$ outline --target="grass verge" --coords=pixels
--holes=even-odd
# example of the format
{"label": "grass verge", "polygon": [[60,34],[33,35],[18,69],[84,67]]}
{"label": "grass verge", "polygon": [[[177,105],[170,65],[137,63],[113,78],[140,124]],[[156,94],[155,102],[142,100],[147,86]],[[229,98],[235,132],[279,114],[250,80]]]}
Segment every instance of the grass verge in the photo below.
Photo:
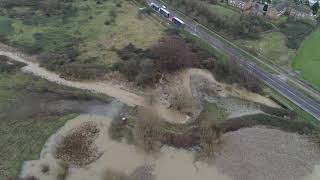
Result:
{"label": "grass verge", "polygon": [[319,88],[320,88],[320,75],[319,71],[320,65],[320,53],[318,49],[318,48],[320,44],[320,30],[318,29],[317,29],[305,39],[298,50],[297,55],[294,59],[292,65],[295,70],[300,71],[301,74],[303,78],[312,83]]}

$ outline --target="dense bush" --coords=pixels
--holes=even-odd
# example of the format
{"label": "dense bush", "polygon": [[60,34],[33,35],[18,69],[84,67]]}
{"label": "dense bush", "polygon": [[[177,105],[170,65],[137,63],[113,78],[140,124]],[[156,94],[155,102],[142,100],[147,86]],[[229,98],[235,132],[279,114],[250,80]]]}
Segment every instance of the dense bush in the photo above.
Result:
{"label": "dense bush", "polygon": [[157,80],[158,74],[165,72],[171,72],[176,71],[183,68],[190,67],[198,67],[198,62],[195,55],[190,47],[187,43],[180,39],[174,36],[169,36],[163,38],[160,42],[149,50],[145,50],[137,48],[131,44],[117,51],[122,60],[113,67],[118,70],[128,78],[129,80],[137,82],[139,84],[156,82]]}
{"label": "dense bush", "polygon": [[[7,9],[11,17],[18,18],[25,20],[36,17],[37,18],[41,18],[41,16],[48,16],[46,17],[55,16],[60,16],[65,19],[76,14],[77,10],[69,3],[74,1],[72,0],[44,0],[40,1],[36,0],[1,0],[0,3],[0,7],[3,8]],[[13,9],[15,7],[28,7],[28,11],[18,12]]]}
{"label": "dense bush", "polygon": [[287,36],[288,40],[287,42],[287,46],[292,49],[298,49],[301,43],[305,38],[305,37],[311,33],[313,29],[312,26],[309,25],[301,22],[292,22],[292,20],[289,20],[289,21],[285,23],[280,25],[280,29],[282,33],[283,33]]}
{"label": "dense bush", "polygon": [[43,52],[39,57],[40,65],[50,70],[59,72],[62,76],[70,78],[81,79],[92,79],[103,76],[107,72],[106,68],[98,65],[87,63],[81,63],[75,60],[79,54],[79,44],[81,43],[81,39],[73,36],[62,31],[51,31],[44,33],[36,33],[34,36],[35,42],[30,45],[28,49],[25,49],[30,53]]}
{"label": "dense bush", "polygon": [[149,82],[149,83],[154,81],[157,72],[157,68],[155,66],[154,60],[152,59],[150,51],[137,48],[134,45],[130,44],[128,45],[122,49],[118,50],[118,53],[122,61],[121,61],[114,65],[114,69],[119,71],[126,76],[129,80],[137,82],[139,84],[141,84]]}
{"label": "dense bush", "polygon": [[70,163],[77,166],[81,166],[85,165],[89,163],[98,156],[96,147],[94,147],[93,143],[95,138],[98,135],[99,131],[96,124],[95,124],[87,122],[82,124],[81,125],[80,127],[64,137],[61,140],[58,144],[55,149],[55,155],[57,158]]}
{"label": "dense bush", "polygon": [[138,49],[134,45],[130,44],[122,49],[118,50],[118,53],[122,60],[114,66],[114,69],[119,71],[126,76],[129,80],[137,82],[138,84],[151,83],[156,83],[162,72],[173,72],[184,68],[193,67],[208,69],[213,72],[216,78],[221,81],[225,81],[229,83],[236,83],[245,88],[254,92],[262,92],[262,86],[260,80],[231,60],[227,60],[227,57],[223,54],[209,45],[194,37],[178,31],[172,30],[167,32],[170,36],[165,37],[156,45],[149,50]]}
{"label": "dense bush", "polygon": [[316,130],[316,127],[315,127],[309,123],[301,121],[297,121],[292,119],[286,119],[266,114],[261,114],[257,115],[249,115],[237,118],[227,120],[217,126],[225,133],[226,132],[235,131],[241,128],[257,126],[257,125],[261,125],[275,127],[288,132],[293,132],[301,134],[309,134]]}
{"label": "dense bush", "polygon": [[156,64],[161,72],[167,72],[165,71],[171,72],[176,71],[180,69],[191,67],[198,67],[198,61],[196,56],[192,51],[191,47],[185,42],[177,37],[172,36],[170,37],[163,37],[159,44],[155,45],[151,50],[152,54],[154,55],[156,60]]}
{"label": "dense bush", "polygon": [[230,61],[215,61],[214,69],[212,71],[215,76],[216,79],[220,81],[225,81],[229,83],[235,83],[253,92],[260,93],[263,89],[261,81],[255,76],[242,67],[233,60],[228,60]]}
{"label": "dense bush", "polygon": [[4,56],[0,55],[0,73],[8,73],[13,72],[20,68],[24,66],[26,64],[19,62],[10,60],[7,56]]}
{"label": "dense bush", "polygon": [[6,18],[0,18],[0,41],[7,41],[7,37],[13,30],[13,28],[10,20]]}
{"label": "dense bush", "polygon": [[156,114],[146,110],[144,110],[140,112],[142,114],[138,117],[140,117],[136,122],[134,132],[134,139],[136,144],[140,147],[147,152],[152,152],[161,150],[160,149],[161,144],[160,142],[162,135],[162,131],[161,129],[163,122]]}

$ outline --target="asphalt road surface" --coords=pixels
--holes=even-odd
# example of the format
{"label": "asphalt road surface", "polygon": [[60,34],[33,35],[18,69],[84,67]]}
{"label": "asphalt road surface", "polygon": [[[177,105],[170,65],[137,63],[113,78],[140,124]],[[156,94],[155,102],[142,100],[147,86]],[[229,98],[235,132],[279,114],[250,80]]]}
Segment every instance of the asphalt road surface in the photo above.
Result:
{"label": "asphalt road surface", "polygon": [[[287,98],[301,108],[319,120],[320,120],[320,104],[316,100],[312,99],[305,95],[296,88],[289,85],[278,77],[272,74],[261,68],[257,65],[251,61],[247,59],[241,54],[233,48],[227,45],[220,40],[216,37],[207,32],[203,27],[199,26],[194,22],[188,20],[178,15],[178,13],[175,13],[175,10],[169,7],[165,8],[170,11],[171,15],[177,17],[185,22],[186,24],[184,28],[187,31],[203,40],[210,44],[212,46],[220,50],[226,54],[254,75],[261,79],[263,82],[273,89]],[[152,2],[161,6],[164,5],[156,0],[151,0],[148,2]]]}

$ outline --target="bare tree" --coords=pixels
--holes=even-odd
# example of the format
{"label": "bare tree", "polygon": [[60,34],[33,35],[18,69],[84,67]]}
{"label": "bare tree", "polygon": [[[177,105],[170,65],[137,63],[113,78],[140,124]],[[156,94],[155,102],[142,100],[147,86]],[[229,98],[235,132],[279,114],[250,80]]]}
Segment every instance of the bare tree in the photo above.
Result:
{"label": "bare tree", "polygon": [[168,36],[161,39],[160,43],[152,48],[152,52],[157,58],[156,63],[159,67],[161,71],[168,71],[170,72],[175,71],[182,68],[198,66],[197,59],[196,61],[196,56],[192,51],[188,44],[186,43],[182,40],[176,37],[172,36]]}

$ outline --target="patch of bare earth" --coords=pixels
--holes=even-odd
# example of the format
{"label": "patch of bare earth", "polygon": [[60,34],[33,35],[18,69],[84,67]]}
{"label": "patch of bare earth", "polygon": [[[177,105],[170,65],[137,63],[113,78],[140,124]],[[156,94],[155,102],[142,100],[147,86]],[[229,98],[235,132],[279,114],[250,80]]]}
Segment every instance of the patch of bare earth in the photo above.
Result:
{"label": "patch of bare earth", "polygon": [[262,127],[255,127],[251,128],[245,128],[223,135],[222,140],[224,143],[220,154],[210,162],[215,164],[219,170],[236,180],[296,180],[301,179],[309,174],[311,174],[315,166],[320,161],[320,151],[318,146],[304,137],[297,134],[284,132],[276,129],[269,129]]}
{"label": "patch of bare earth", "polygon": [[92,122],[84,122],[78,127],[61,138],[58,142],[55,148],[55,154],[56,158],[60,159],[69,163],[74,166],[83,166],[88,164],[97,159],[101,155],[98,151],[98,149],[94,142],[99,133],[99,129],[98,129],[96,124]]}
{"label": "patch of bare earth", "polygon": [[[240,88],[235,85],[229,85],[217,82],[211,73],[207,70],[191,68],[176,73],[163,75],[156,89],[152,93],[154,104],[162,106],[155,106],[155,109],[161,112],[161,108],[167,108],[167,111],[171,110],[174,112],[181,112],[180,117],[169,116],[175,118],[165,118],[165,120],[169,120],[170,123],[181,124],[197,119],[200,113],[203,109],[204,104],[208,102],[216,104],[221,108],[226,110],[229,115],[229,118],[233,118],[248,115],[262,113],[259,107],[254,103],[260,103],[271,107],[280,108],[277,104],[271,100],[258,94],[250,92],[242,88]],[[186,115],[187,118],[181,116],[181,114]]]}

